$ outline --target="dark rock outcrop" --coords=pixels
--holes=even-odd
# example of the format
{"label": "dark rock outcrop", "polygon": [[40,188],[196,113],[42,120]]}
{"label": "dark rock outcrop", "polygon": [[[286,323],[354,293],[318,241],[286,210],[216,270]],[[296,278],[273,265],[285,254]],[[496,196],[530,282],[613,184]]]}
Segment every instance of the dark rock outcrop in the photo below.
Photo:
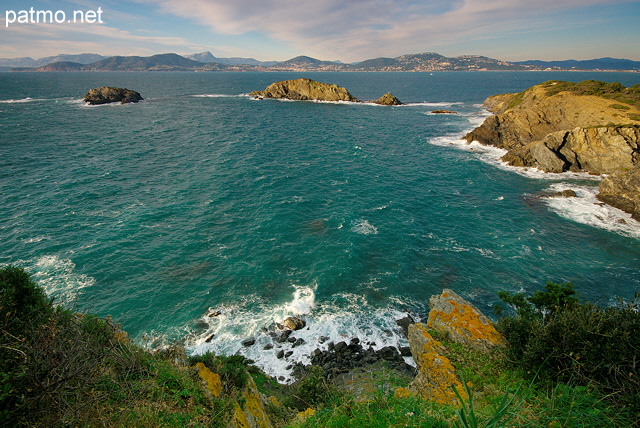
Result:
{"label": "dark rock outcrop", "polygon": [[253,91],[249,95],[258,98],[268,98],[298,100],[337,101],[346,101],[357,102],[358,100],[350,94],[348,90],[337,85],[324,83],[305,78],[275,82],[270,85],[263,91]]}
{"label": "dark rock outcrop", "polygon": [[457,114],[457,112],[456,111],[446,110],[434,110],[430,112],[433,114]]}
{"label": "dark rock outcrop", "polygon": [[349,372],[352,369],[358,367],[365,367],[376,363],[380,361],[385,361],[391,369],[399,371],[411,375],[415,375],[415,369],[406,363],[398,349],[394,347],[390,346],[375,350],[371,347],[365,349],[359,341],[352,339],[350,343],[342,342],[334,343],[330,342],[327,350],[323,351],[316,349],[311,356],[311,364],[322,367],[326,377],[332,378],[340,374]]}
{"label": "dark rock outcrop", "polygon": [[389,93],[387,93],[381,97],[377,100],[370,102],[375,104],[384,105],[389,105],[393,106],[397,105],[401,105],[403,104],[398,98],[393,95]]}
{"label": "dark rock outcrop", "polygon": [[125,88],[109,87],[92,88],[86,95],[85,93],[83,100],[91,105],[97,105],[109,103],[120,102],[123,104],[128,103],[136,103],[143,99],[139,93]]}

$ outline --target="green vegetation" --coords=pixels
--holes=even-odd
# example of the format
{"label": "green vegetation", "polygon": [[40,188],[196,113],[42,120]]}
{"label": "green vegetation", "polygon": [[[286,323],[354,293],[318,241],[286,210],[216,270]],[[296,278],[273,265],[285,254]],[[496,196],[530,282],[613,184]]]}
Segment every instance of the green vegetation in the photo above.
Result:
{"label": "green vegetation", "polygon": [[588,80],[577,83],[562,81],[548,81],[541,84],[546,90],[547,96],[552,96],[561,92],[569,92],[576,95],[594,95],[615,100],[623,104],[634,106],[640,109],[640,83],[628,88],[617,82],[608,83],[603,81]]}
{"label": "green vegetation", "polygon": [[[514,313],[497,323],[509,343],[505,349],[488,354],[467,348],[431,332],[444,346],[445,354],[459,371],[469,399],[460,399],[461,406],[443,406],[400,392],[411,380],[387,367],[377,367],[346,379],[326,380],[320,367],[311,367],[300,381],[290,386],[280,385],[241,356],[219,356],[211,353],[187,358],[181,347],[150,353],[131,342],[120,328],[110,320],[55,306],[23,269],[10,266],[0,269],[0,426],[92,426],[227,427],[236,413],[256,406],[257,402],[246,393],[253,383],[268,399],[261,400],[274,427],[493,427],[512,426],[535,427],[608,427],[631,426],[640,422],[637,361],[640,326],[640,304],[636,301],[605,308],[580,302],[572,285],[548,283],[545,290],[529,295],[500,293],[500,298]],[[220,379],[219,393],[210,393],[195,364],[202,363]]]}
{"label": "green vegetation", "polygon": [[182,349],[172,349],[151,354],[129,341],[126,334],[108,318],[104,319],[55,306],[22,268],[8,266],[0,270],[0,426],[165,426],[169,427],[196,426],[214,426],[228,418],[231,402],[227,398],[215,399],[208,393],[195,369],[175,362],[187,360]]}
{"label": "green vegetation", "polygon": [[532,374],[532,368],[542,381],[552,384],[563,382],[600,391],[607,396],[612,405],[628,409],[637,420],[640,416],[640,383],[638,367],[638,356],[640,352],[640,303],[637,299],[631,302],[619,302],[618,306],[605,307],[579,302],[571,283],[547,283],[546,288],[530,297],[519,294],[499,293],[501,300],[511,306],[516,313],[515,317],[502,318],[497,327],[505,336],[509,345],[506,351],[507,358],[519,367]]}

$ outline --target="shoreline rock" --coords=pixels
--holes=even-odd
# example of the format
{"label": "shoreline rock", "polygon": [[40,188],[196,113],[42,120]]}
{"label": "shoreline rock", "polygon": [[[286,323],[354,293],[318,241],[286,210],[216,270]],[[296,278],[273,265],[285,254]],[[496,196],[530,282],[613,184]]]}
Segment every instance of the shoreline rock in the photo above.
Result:
{"label": "shoreline rock", "polygon": [[[494,114],[464,137],[469,143],[473,141],[506,149],[507,153],[500,159],[515,167],[534,167],[548,173],[561,173],[567,171],[597,174],[612,174],[601,182],[597,197],[601,201],[631,214],[634,219],[640,221],[640,188],[637,171],[640,167],[640,109],[636,86],[626,89],[621,84],[592,81],[575,83],[552,81],[536,85],[518,94],[503,94],[489,97],[483,105]],[[615,101],[624,99],[628,100],[623,107]]]}
{"label": "shoreline rock", "polygon": [[281,81],[270,84],[264,91],[252,91],[249,95],[259,99],[268,98],[298,100],[331,101],[343,101],[358,102],[358,100],[350,94],[348,90],[337,85],[324,83],[305,78]]}
{"label": "shoreline rock", "polygon": [[370,103],[393,106],[402,105],[403,103],[396,97],[390,93],[386,93],[381,97],[377,100],[373,101],[370,101]]}
{"label": "shoreline rock", "polygon": [[100,87],[98,88],[90,89],[89,92],[84,95],[83,101],[89,103],[89,105],[98,105],[110,103],[119,102],[122,104],[129,103],[136,103],[144,99],[142,97],[138,92],[130,90],[126,88],[110,87]]}
{"label": "shoreline rock", "polygon": [[[249,95],[257,99],[271,98],[276,99],[284,99],[302,101],[329,101],[334,102],[341,101],[359,103],[363,103],[349,93],[347,89],[334,84],[330,84],[316,81],[306,78],[295,79],[275,82],[271,84],[261,91],[252,91]],[[377,100],[366,102],[382,105],[402,105],[403,103],[396,97],[389,93],[387,93]]]}

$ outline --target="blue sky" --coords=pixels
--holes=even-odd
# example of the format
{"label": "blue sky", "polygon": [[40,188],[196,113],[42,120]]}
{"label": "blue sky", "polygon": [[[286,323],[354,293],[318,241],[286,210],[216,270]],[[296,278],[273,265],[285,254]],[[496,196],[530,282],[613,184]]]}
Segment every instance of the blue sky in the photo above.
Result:
{"label": "blue sky", "polygon": [[[40,0],[28,1],[2,0],[0,8],[0,58],[30,57],[37,58],[64,53],[71,54],[88,52],[106,55],[148,55],[171,52],[182,54],[209,51],[220,57],[240,56],[266,60],[284,60],[299,55],[308,55],[319,59],[352,62],[383,56],[392,57],[407,53],[436,52],[448,56],[472,54],[514,61],[530,59],[554,60],[611,57],[640,60],[640,2],[636,0],[291,0],[71,0],[64,1]],[[9,22],[22,11],[32,8],[36,11],[64,11],[68,18],[76,11],[101,10],[103,23],[29,23]]]}

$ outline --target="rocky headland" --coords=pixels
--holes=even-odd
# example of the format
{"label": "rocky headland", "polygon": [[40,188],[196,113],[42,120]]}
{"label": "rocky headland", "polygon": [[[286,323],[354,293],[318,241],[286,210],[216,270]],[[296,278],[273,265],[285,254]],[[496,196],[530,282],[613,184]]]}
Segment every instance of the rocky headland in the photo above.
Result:
{"label": "rocky headland", "polygon": [[[267,98],[306,101],[333,101],[362,102],[350,94],[348,90],[335,84],[331,84],[320,82],[305,78],[296,79],[276,82],[271,84],[263,91],[253,91],[249,95],[259,99]],[[387,93],[377,100],[368,102],[383,105],[402,105],[401,101],[390,93]]]}
{"label": "rocky headland", "polygon": [[640,85],[626,88],[618,83],[591,81],[576,83],[557,81],[549,81],[515,94],[503,94],[490,97],[483,103],[494,115],[486,119],[482,125],[465,136],[467,142],[476,141],[508,150],[501,160],[518,167],[534,167],[546,172],[559,173],[566,171],[578,171],[607,175],[601,183],[598,198],[604,202],[630,213],[636,220],[640,220],[640,122]]}
{"label": "rocky headland", "polygon": [[123,104],[128,103],[136,103],[144,99],[142,97],[138,92],[124,88],[112,87],[100,87],[92,89],[86,94],[84,96],[83,101],[91,105],[97,105],[118,102]]}

